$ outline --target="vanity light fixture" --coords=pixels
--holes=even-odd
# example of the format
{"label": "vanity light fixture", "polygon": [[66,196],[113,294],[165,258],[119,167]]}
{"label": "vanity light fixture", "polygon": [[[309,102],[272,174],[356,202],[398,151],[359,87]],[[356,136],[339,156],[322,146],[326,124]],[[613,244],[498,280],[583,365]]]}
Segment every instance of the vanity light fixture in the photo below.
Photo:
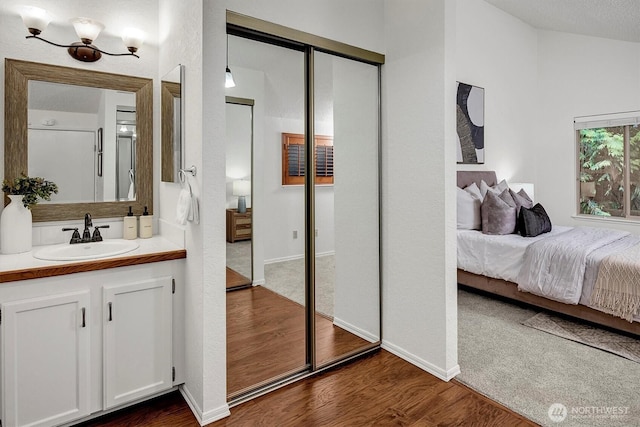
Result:
{"label": "vanity light fixture", "polygon": [[92,44],[104,28],[104,25],[97,21],[87,18],[81,17],[71,20],[77,34],[81,41],[67,45],[55,43],[38,36],[44,31],[51,20],[51,16],[43,9],[31,6],[23,6],[20,12],[23,22],[31,35],[25,37],[28,38],[34,38],[40,40],[57,47],[67,48],[68,52],[74,59],[85,62],[94,62],[100,59],[103,53],[110,56],[134,56],[140,58],[136,53],[142,44],[144,39],[144,32],[134,28],[129,28],[125,30],[122,36],[123,41],[129,52],[130,53],[110,53],[100,49]]}
{"label": "vanity light fixture", "polygon": [[227,33],[227,42],[226,59],[226,63],[225,84],[225,88],[232,88],[236,86],[230,69],[228,65],[228,43],[229,37]]}

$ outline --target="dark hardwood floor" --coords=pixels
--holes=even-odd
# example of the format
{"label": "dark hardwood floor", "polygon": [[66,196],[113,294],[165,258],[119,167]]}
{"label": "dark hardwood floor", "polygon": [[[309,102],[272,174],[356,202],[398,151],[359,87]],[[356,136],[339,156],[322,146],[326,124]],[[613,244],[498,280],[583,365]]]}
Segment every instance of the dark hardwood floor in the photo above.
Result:
{"label": "dark hardwood floor", "polygon": [[[305,368],[305,312],[304,307],[262,286],[258,286],[227,293],[227,389],[229,397],[265,381],[271,380],[286,373]],[[328,362],[340,356],[368,345],[368,342],[334,325],[331,319],[316,314],[317,345],[317,359],[319,364]]]}
{"label": "dark hardwood floor", "polygon": [[248,287],[252,285],[252,280],[232,269],[226,266],[226,287],[227,291],[240,289]]}
{"label": "dark hardwood floor", "polygon": [[[231,416],[209,425],[213,427],[258,426],[436,426],[497,426],[520,427],[537,425],[455,381],[444,382],[386,351],[383,350],[343,366],[294,383],[231,409]],[[115,413],[83,425],[112,427],[131,426],[159,427],[163,426],[184,427],[199,426],[179,392],[176,392]]]}

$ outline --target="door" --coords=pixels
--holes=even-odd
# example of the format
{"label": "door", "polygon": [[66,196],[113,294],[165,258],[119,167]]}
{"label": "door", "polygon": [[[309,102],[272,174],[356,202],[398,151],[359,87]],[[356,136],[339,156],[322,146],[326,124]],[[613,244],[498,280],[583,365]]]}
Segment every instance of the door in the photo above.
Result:
{"label": "door", "polygon": [[[375,347],[380,343],[380,321],[379,204],[379,138],[378,67],[373,65],[322,52],[314,52],[314,125],[316,137],[315,158],[316,185],[315,190],[315,336],[316,365],[323,366],[349,355]],[[330,145],[319,146],[318,135],[331,135]]]}
{"label": "door", "polygon": [[53,426],[89,415],[90,379],[90,326],[86,309],[90,302],[89,291],[83,291],[58,295],[15,301],[2,304],[2,423],[8,426]]}
{"label": "door", "polygon": [[121,285],[105,286],[103,290],[103,296],[104,384],[104,410],[171,388],[172,382],[172,277],[154,279]]}

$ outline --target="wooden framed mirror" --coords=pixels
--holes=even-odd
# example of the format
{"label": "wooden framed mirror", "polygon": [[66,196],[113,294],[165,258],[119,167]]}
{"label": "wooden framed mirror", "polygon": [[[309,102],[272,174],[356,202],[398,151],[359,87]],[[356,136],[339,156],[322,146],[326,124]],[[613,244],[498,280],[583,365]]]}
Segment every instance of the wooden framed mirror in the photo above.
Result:
{"label": "wooden framed mirror", "polygon": [[164,182],[179,182],[179,171],[185,167],[184,162],[184,108],[185,102],[182,87],[182,83],[184,80],[184,65],[178,65],[171,71],[164,76],[161,81],[161,110],[162,114],[161,119],[162,129],[161,152],[161,180]]}
{"label": "wooden framed mirror", "polygon": [[[33,222],[81,219],[87,211],[95,218],[122,217],[130,205],[136,214],[142,213],[145,206],[153,214],[153,83],[151,79],[23,61],[5,58],[5,179],[12,179],[22,174],[29,175],[29,81],[36,81],[76,86],[108,89],[120,92],[128,92],[135,95],[135,130],[136,134],[135,155],[135,175],[131,181],[135,186],[135,197],[126,200],[100,201],[72,203],[40,203],[32,208]],[[75,159],[74,152],[65,153],[68,161],[59,166],[73,171]],[[87,176],[77,176],[78,181],[86,180]]]}

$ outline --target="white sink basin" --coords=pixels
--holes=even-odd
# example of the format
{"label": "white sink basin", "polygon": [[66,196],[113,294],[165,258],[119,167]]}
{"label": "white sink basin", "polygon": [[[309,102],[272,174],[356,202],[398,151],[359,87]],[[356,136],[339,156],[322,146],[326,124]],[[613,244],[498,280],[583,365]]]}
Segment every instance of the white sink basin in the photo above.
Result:
{"label": "white sink basin", "polygon": [[44,247],[33,252],[33,257],[38,259],[60,261],[67,260],[65,261],[96,259],[120,255],[137,249],[139,245],[136,240],[113,239],[109,239],[101,242],[53,245]]}

